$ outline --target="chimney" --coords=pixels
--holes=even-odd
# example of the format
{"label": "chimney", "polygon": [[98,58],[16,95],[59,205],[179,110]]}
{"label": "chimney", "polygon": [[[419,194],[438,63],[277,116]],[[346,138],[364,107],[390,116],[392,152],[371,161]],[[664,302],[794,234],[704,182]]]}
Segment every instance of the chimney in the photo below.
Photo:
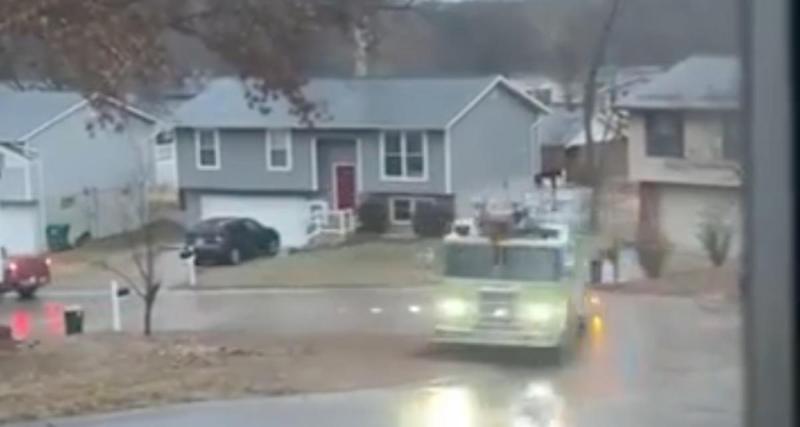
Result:
{"label": "chimney", "polygon": [[354,75],[357,77],[367,77],[369,70],[369,59],[368,54],[369,42],[365,27],[362,25],[357,25],[354,29],[354,40],[355,44],[354,61]]}

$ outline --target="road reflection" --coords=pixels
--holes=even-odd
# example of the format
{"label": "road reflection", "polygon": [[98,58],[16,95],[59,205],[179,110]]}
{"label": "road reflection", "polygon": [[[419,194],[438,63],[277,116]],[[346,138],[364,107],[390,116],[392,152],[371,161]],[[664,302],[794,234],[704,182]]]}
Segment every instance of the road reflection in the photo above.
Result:
{"label": "road reflection", "polygon": [[438,426],[468,427],[479,426],[544,427],[564,427],[575,425],[574,406],[583,404],[575,396],[593,397],[602,396],[612,397],[625,390],[619,358],[624,355],[617,348],[621,343],[609,334],[613,332],[604,313],[594,315],[588,319],[586,331],[574,357],[553,362],[548,351],[536,349],[527,350],[477,347],[443,351],[438,357],[470,363],[473,367],[468,372],[454,377],[446,386],[426,387],[413,392],[406,404],[401,406],[400,425],[404,427],[419,426],[429,427]]}
{"label": "road reflection", "polygon": [[542,380],[532,382],[527,386],[519,401],[516,406],[512,411],[513,417],[511,426],[516,427],[564,427],[564,398],[557,394],[551,382]]}
{"label": "road reflection", "polygon": [[474,396],[470,390],[464,387],[441,387],[430,389],[426,400],[423,415],[423,421],[422,425],[425,427],[442,426],[461,427],[471,427],[476,425],[475,418],[477,402]]}
{"label": "road reflection", "polygon": [[472,385],[458,385],[427,388],[416,393],[409,404],[404,407],[400,415],[401,421],[400,425],[404,427],[473,427],[491,425],[500,425],[516,427],[565,427],[565,398],[558,393],[549,381],[536,380],[529,383],[521,389],[512,390],[504,389],[490,389]]}
{"label": "road reflection", "polygon": [[31,330],[31,316],[29,312],[22,310],[16,310],[11,314],[10,325],[13,338],[18,341],[28,340]]}
{"label": "road reflection", "polygon": [[14,309],[10,314],[8,320],[8,324],[11,329],[13,338],[19,341],[23,341],[36,338],[48,338],[61,337],[65,335],[64,320],[64,305],[60,303],[50,302],[42,304],[34,304],[28,305]]}

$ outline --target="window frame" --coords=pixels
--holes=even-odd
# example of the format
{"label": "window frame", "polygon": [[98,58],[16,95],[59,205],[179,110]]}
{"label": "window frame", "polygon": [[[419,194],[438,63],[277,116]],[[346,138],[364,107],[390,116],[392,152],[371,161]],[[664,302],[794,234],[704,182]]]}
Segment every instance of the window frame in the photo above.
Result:
{"label": "window frame", "polygon": [[[379,164],[381,181],[396,182],[427,182],[429,179],[429,141],[428,132],[424,130],[416,130],[409,129],[405,130],[385,130],[381,132],[380,141],[380,160]],[[408,160],[409,158],[407,137],[408,133],[417,133],[421,134],[422,176],[409,176],[408,171]],[[398,133],[400,136],[400,148],[401,170],[400,175],[391,175],[387,174],[387,139],[386,137],[388,133]]]}
{"label": "window frame", "polygon": [[[209,171],[221,170],[221,154],[220,133],[218,129],[194,129],[195,145],[195,165],[198,170]],[[202,150],[201,133],[204,132],[211,132],[213,136],[215,159],[215,163],[212,165],[202,165]]]}
{"label": "window frame", "polygon": [[[389,217],[391,225],[409,225],[412,223],[414,214],[416,207],[416,202],[415,198],[411,197],[390,197],[388,201],[389,205]],[[410,215],[408,220],[397,220],[395,214],[396,214],[395,203],[399,201],[407,201],[409,204],[409,213]]]}
{"label": "window frame", "polygon": [[728,147],[730,147],[731,136],[736,134],[735,130],[741,131],[742,127],[738,124],[740,119],[735,112],[721,113],[721,122],[722,132],[720,152],[721,160],[740,163],[741,159],[743,147],[743,137],[740,133],[738,136],[738,143],[736,143],[736,150],[739,152],[733,156],[729,156]]}
{"label": "window frame", "polygon": [[[675,111],[649,111],[644,114],[645,140],[645,153],[647,157],[660,158],[665,158],[686,159],[685,129],[685,117],[681,112]],[[676,153],[667,152],[670,150],[654,150],[654,138],[651,137],[654,135],[655,120],[660,119],[664,120],[664,117],[669,117],[674,120],[677,127],[677,144],[679,147]]]}
{"label": "window frame", "polygon": [[[270,129],[265,132],[266,165],[266,170],[270,172],[290,172],[293,168],[293,135],[291,129]],[[278,166],[273,165],[273,160],[272,153],[274,145],[273,146],[275,139],[273,135],[284,132],[287,136],[285,140],[286,142],[286,165]]]}

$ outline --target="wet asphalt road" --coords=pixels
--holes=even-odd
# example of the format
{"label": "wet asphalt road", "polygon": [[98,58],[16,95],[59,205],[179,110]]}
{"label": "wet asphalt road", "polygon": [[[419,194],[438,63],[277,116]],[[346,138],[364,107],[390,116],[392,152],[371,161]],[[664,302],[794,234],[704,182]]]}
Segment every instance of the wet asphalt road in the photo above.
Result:
{"label": "wet asphalt road", "polygon": [[[194,404],[94,417],[50,421],[52,426],[166,427],[257,426],[443,426],[462,427],[485,426],[541,427],[584,426],[742,426],[738,316],[734,310],[708,313],[688,299],[603,294],[604,313],[592,320],[574,359],[562,365],[534,362],[528,352],[500,351],[458,351],[442,355],[466,362],[426,384],[395,389]],[[422,290],[381,291],[341,290],[297,292],[209,292],[173,291],[162,296],[157,310],[157,327],[164,330],[268,328],[271,332],[292,334],[359,331],[411,334],[426,333],[430,327],[428,291]],[[52,294],[26,304],[10,298],[0,304],[0,319],[9,319],[28,336],[52,339],[59,331],[58,316],[64,304],[79,304],[87,310],[87,330],[109,329],[107,294]],[[134,299],[124,306],[126,328],[138,327],[140,313]],[[34,427],[49,425],[40,422],[23,426]]]}

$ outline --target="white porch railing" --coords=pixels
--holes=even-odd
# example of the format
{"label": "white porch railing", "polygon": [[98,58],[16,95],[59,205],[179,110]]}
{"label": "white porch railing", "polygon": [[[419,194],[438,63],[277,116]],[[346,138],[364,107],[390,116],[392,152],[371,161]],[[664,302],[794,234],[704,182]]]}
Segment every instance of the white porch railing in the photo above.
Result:
{"label": "white porch railing", "polygon": [[352,209],[338,210],[330,210],[326,202],[318,201],[311,204],[310,208],[311,212],[309,230],[309,236],[314,237],[324,233],[337,235],[344,237],[354,232],[357,227],[357,222],[355,213]]}
{"label": "white porch railing", "polygon": [[322,232],[326,232],[343,236],[345,236],[354,232],[356,228],[356,223],[354,211],[351,209],[347,209],[343,210],[338,210],[328,211],[326,216],[322,225]]}

